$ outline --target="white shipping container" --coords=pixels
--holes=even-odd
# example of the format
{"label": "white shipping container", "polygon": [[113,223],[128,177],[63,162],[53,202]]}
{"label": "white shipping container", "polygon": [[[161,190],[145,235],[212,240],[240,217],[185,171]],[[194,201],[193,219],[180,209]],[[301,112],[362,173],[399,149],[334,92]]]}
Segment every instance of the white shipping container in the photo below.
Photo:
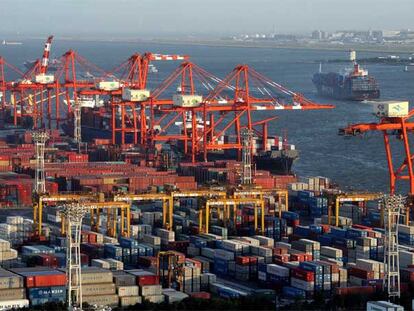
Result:
{"label": "white shipping container", "polygon": [[124,88],[122,91],[122,99],[128,101],[143,101],[147,100],[150,96],[150,91],[145,89],[136,89]]}
{"label": "white shipping container", "polygon": [[309,282],[295,278],[291,278],[290,281],[291,286],[307,291],[313,291],[314,289],[314,282]]}
{"label": "white shipping container", "polygon": [[260,246],[260,241],[258,239],[250,237],[242,237],[239,239],[243,242],[256,246]]}
{"label": "white shipping container", "polygon": [[23,217],[19,216],[7,216],[6,219],[6,223],[8,224],[15,225],[19,224],[23,224],[24,220]]}
{"label": "white shipping container", "polygon": [[0,301],[0,310],[5,310],[18,309],[22,308],[29,307],[29,300],[25,299],[15,299],[17,300],[12,300]]}
{"label": "white shipping container", "polygon": [[126,297],[119,297],[120,305],[121,307],[132,306],[136,305],[137,304],[141,304],[142,302],[142,297],[138,296],[128,296]]}
{"label": "white shipping container", "polygon": [[384,271],[384,265],[382,262],[374,261],[376,260],[362,259],[356,259],[356,265],[357,267],[367,271],[372,271],[380,273],[383,273]]}
{"label": "white shipping container", "polygon": [[369,311],[404,311],[404,308],[401,306],[390,302],[382,301],[369,301],[368,303],[367,301],[367,306],[366,310]]}
{"label": "white shipping container", "polygon": [[102,81],[98,83],[97,86],[98,89],[103,90],[109,91],[118,90],[121,86],[119,81]]}
{"label": "white shipping container", "polygon": [[338,283],[340,279],[339,277],[339,273],[332,273],[331,276],[331,282],[334,283]]}
{"label": "white shipping container", "polygon": [[373,103],[373,114],[379,117],[403,117],[408,115],[409,107],[409,102],[407,101],[383,101],[381,102],[377,102]]}
{"label": "white shipping container", "polygon": [[173,104],[174,106],[183,107],[197,107],[201,104],[203,100],[202,96],[198,95],[188,95],[176,94],[174,95],[173,96]]}
{"label": "white shipping container", "polygon": [[267,267],[267,271],[268,273],[283,277],[289,277],[289,272],[291,271],[287,268],[282,266],[280,266],[276,264],[268,264]]}
{"label": "white shipping container", "polygon": [[159,246],[161,245],[161,241],[160,237],[147,234],[144,234],[143,236],[143,240],[144,242],[154,246]]}
{"label": "white shipping container", "polygon": [[274,239],[268,237],[257,235],[255,235],[254,238],[260,241],[260,246],[264,246],[273,247],[274,245]]}
{"label": "white shipping container", "polygon": [[165,299],[164,295],[160,294],[159,295],[155,295],[143,297],[147,300],[152,303],[163,303]]}
{"label": "white shipping container", "polygon": [[243,247],[242,243],[239,242],[234,240],[223,240],[221,246],[223,249],[228,250],[232,252],[235,252],[242,251]]}
{"label": "white shipping container", "polygon": [[110,258],[106,259],[106,260],[110,265],[110,269],[113,270],[124,270],[124,263],[121,261]]}
{"label": "white shipping container", "polygon": [[331,247],[325,246],[321,246],[320,253],[321,255],[333,258],[341,258],[343,257],[343,253],[341,249],[339,249]]}
{"label": "white shipping container", "polygon": [[104,260],[98,259],[92,259],[91,264],[93,266],[101,268],[108,269],[109,271],[110,267],[110,263]]}
{"label": "white shipping container", "polygon": [[40,74],[35,76],[35,82],[40,84],[44,84],[53,83],[54,81],[54,76],[52,75]]}
{"label": "white shipping container", "polygon": [[117,288],[117,292],[119,297],[134,296],[138,296],[139,294],[139,287],[137,286],[120,286]]}
{"label": "white shipping container", "polygon": [[156,231],[157,236],[158,236],[163,240],[170,241],[174,241],[175,239],[175,232],[160,228],[157,228]]}
{"label": "white shipping container", "polygon": [[146,296],[162,295],[162,286],[160,285],[142,285],[144,286],[140,286],[141,294],[143,296],[146,298],[148,297]]}

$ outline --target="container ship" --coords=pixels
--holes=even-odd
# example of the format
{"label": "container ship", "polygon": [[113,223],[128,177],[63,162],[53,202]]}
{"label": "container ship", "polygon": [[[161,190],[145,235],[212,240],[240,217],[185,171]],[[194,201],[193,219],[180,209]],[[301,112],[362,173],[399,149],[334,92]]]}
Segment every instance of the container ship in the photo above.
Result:
{"label": "container ship", "polygon": [[354,67],[344,69],[338,73],[336,72],[322,73],[320,68],[319,72],[314,75],[312,80],[316,88],[319,95],[326,97],[337,99],[358,101],[378,99],[380,96],[380,90],[377,81],[373,76],[369,75],[367,70],[361,68],[356,61],[356,56],[355,51],[350,51],[350,59]]}
{"label": "container ship", "polygon": [[274,174],[281,175],[289,175],[293,173],[291,169],[295,161],[299,158],[299,154],[298,150],[296,150],[294,145],[288,144],[281,147],[276,146],[272,146],[272,149],[270,150],[258,152],[254,157],[254,161],[256,164],[256,168],[262,170],[267,170]]}
{"label": "container ship", "polygon": [[[299,154],[294,145],[288,143],[286,138],[268,136],[266,146],[264,150],[262,146],[263,142],[257,137],[253,137],[253,158],[257,169],[270,171],[275,174],[284,175],[291,175],[294,162],[299,158]],[[82,109],[81,114],[81,126],[82,140],[86,142],[91,142],[97,139],[112,139],[112,132],[111,128],[112,118],[112,113],[108,110],[103,101],[92,97],[88,97],[81,100]],[[235,150],[211,150],[208,155],[209,160],[231,159],[237,156]],[[66,135],[72,136],[74,131],[73,122],[63,123],[62,128]],[[185,146],[179,141],[172,150],[178,154],[182,154]],[[233,138],[223,134],[219,141],[228,142]],[[200,118],[197,122],[198,129],[202,131],[203,122]],[[126,135],[126,142],[131,144],[133,139],[132,135]],[[187,131],[191,132],[191,122],[189,119],[186,123]],[[183,132],[183,122],[175,122],[175,124]],[[120,140],[120,133],[116,133],[116,140]]]}

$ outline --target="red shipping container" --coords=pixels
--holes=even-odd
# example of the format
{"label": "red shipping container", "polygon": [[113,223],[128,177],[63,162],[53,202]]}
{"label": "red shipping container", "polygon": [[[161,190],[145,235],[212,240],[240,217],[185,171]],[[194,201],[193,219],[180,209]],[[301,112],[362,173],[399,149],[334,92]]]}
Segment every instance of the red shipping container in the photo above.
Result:
{"label": "red shipping container", "polygon": [[290,261],[298,261],[300,262],[305,261],[305,253],[300,253],[298,254],[290,254]]}
{"label": "red shipping container", "polygon": [[355,225],[352,225],[352,228],[358,229],[371,231],[372,229],[373,228],[366,226],[357,224],[353,224]]}
{"label": "red shipping container", "polygon": [[355,286],[351,287],[343,287],[335,288],[335,290],[336,294],[341,296],[352,295],[371,295],[375,293],[376,289],[376,287],[374,286]]}
{"label": "red shipping container", "polygon": [[291,277],[293,277],[306,281],[313,281],[314,279],[314,272],[308,271],[298,268],[291,268]]}
{"label": "red shipping container", "polygon": [[187,262],[190,265],[197,267],[197,268],[202,269],[202,265],[200,261],[193,259],[186,258],[185,261],[187,266]]}
{"label": "red shipping container", "polygon": [[322,224],[321,225],[323,234],[324,233],[326,233],[330,232],[330,225]]}
{"label": "red shipping container", "polygon": [[141,286],[146,285],[155,285],[159,284],[159,276],[150,274],[146,275],[143,275],[137,276],[137,285]]}
{"label": "red shipping container", "polygon": [[193,298],[200,299],[207,299],[207,300],[211,298],[211,294],[207,292],[194,292],[189,295]]}
{"label": "red shipping container", "polygon": [[305,253],[304,256],[304,261],[312,261],[313,259],[313,258],[312,254],[309,254]]}
{"label": "red shipping container", "polygon": [[39,274],[38,275],[28,276],[25,277],[25,285],[27,288],[38,287],[59,286],[65,286],[66,284],[66,276],[64,273],[60,273],[56,272],[55,274],[40,274],[44,272],[39,272]]}
{"label": "red shipping container", "polygon": [[348,270],[348,274],[351,276],[354,276],[363,279],[374,279],[374,271],[368,271],[354,267],[352,267]]}
{"label": "red shipping container", "polygon": [[249,256],[237,256],[236,259],[236,264],[241,265],[245,265],[256,264],[257,262],[257,257]]}
{"label": "red shipping container", "polygon": [[284,262],[289,262],[290,260],[290,255],[288,254],[279,254],[281,255],[277,254],[279,255],[275,255],[273,258],[274,261],[278,261],[283,263]]}
{"label": "red shipping container", "polygon": [[286,254],[288,253],[288,249],[286,248],[280,247],[276,247],[274,248],[273,249],[273,255],[279,255]]}
{"label": "red shipping container", "polygon": [[89,232],[88,235],[88,242],[91,243],[97,243],[97,235],[95,233],[91,232]]}

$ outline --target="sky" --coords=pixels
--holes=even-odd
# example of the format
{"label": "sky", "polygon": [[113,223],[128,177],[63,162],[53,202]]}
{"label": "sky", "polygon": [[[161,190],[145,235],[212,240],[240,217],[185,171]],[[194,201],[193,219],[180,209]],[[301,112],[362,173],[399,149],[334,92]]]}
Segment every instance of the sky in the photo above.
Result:
{"label": "sky", "polygon": [[362,30],[388,29],[393,30],[414,28],[414,0],[0,0],[0,34],[39,35],[50,34],[76,36],[94,35],[145,36],[172,36],[211,35],[211,36],[258,32],[269,33],[275,29],[276,33],[308,33],[316,29],[331,31],[343,29]]}

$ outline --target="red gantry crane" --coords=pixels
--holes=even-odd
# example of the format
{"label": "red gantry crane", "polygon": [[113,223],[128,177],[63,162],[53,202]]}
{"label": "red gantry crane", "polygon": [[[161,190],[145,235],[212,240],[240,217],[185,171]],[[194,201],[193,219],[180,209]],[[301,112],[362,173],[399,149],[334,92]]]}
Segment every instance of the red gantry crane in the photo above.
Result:
{"label": "red gantry crane", "polygon": [[[266,143],[267,124],[272,118],[258,122],[253,121],[252,113],[256,111],[269,110],[305,110],[328,109],[335,108],[331,105],[317,104],[307,99],[302,95],[292,91],[268,78],[246,65],[238,65],[227,77],[223,79],[207,97],[203,101],[201,108],[203,112],[204,127],[202,135],[196,138],[196,142],[201,144],[200,150],[202,150],[204,160],[207,161],[207,155],[209,151],[215,150],[236,149],[240,155],[242,148],[241,129],[246,128],[251,131],[254,130],[254,125],[263,125],[263,131],[262,131],[264,147]],[[222,138],[233,125],[235,139],[222,141]],[[217,97],[220,101],[216,102]]]}
{"label": "red gantry crane", "polygon": [[[150,92],[147,88],[147,82],[148,78],[149,66],[152,61],[171,61],[188,60],[190,56],[184,55],[176,55],[156,54],[147,52],[142,55],[137,53],[133,55],[126,61],[113,70],[110,74],[115,75],[117,72],[122,85],[122,98],[113,98],[112,103],[112,142],[116,144],[118,132],[121,136],[120,143],[125,145],[127,134],[132,135],[132,141],[135,145],[139,143],[144,144],[146,139],[147,125],[147,111],[151,104],[149,100],[151,96]],[[160,104],[163,102],[158,102],[155,104]]]}
{"label": "red gantry crane", "polygon": [[[209,94],[219,82],[219,78],[210,73],[193,63],[185,61],[153,91],[150,100],[150,110],[149,129],[146,142],[149,146],[153,146],[157,142],[162,141],[175,140],[183,143],[184,151],[185,155],[189,155],[190,148],[193,158],[196,153],[196,138],[200,130],[203,126],[200,106],[203,97]],[[175,125],[180,126],[181,131],[175,134],[171,127]],[[161,99],[161,95],[171,97],[172,94],[172,99]],[[171,91],[170,87],[176,88]]]}
{"label": "red gantry crane", "polygon": [[[241,129],[246,128],[254,130],[256,134],[263,137],[263,143],[266,147],[267,129],[267,123],[275,119],[276,115],[264,120],[253,121],[252,115],[253,111],[286,109],[291,110],[329,109],[333,105],[322,105],[314,103],[297,93],[291,91],[267,78],[245,65],[237,66],[223,81],[190,62],[183,62],[181,66],[161,83],[159,87],[154,90],[150,99],[152,108],[150,116],[150,131],[149,140],[152,145],[157,141],[176,140],[184,144],[184,151],[195,163],[197,156],[202,156],[206,161],[208,151],[222,151],[228,149],[235,149],[240,153],[242,148]],[[166,93],[167,89],[175,83],[179,84],[172,101],[160,99],[162,93]],[[182,124],[182,129],[178,134],[168,130],[174,124]],[[225,137],[229,130],[233,126],[236,139],[232,141]],[[285,97],[275,95],[272,91],[277,90]],[[158,118],[153,118],[158,111]],[[261,125],[261,130],[254,128]]]}
{"label": "red gantry crane", "polygon": [[54,80],[54,76],[48,73],[49,57],[53,36],[49,36],[46,42],[41,60],[36,60],[33,64],[22,76],[22,78],[15,82],[9,89],[11,93],[12,103],[14,110],[14,125],[18,124],[20,119],[27,117],[32,120],[33,128],[43,127],[45,119],[44,117],[45,103],[47,100],[47,118],[50,126],[52,110],[51,105],[52,96],[51,91]]}
{"label": "red gantry crane", "polygon": [[[408,101],[390,101],[384,102],[373,103],[374,110],[374,114],[379,117],[379,122],[367,123],[353,124],[339,130],[339,135],[354,136],[360,135],[372,131],[377,131],[382,132],[389,173],[390,194],[393,195],[396,191],[396,182],[399,180],[408,181],[409,185],[409,194],[412,198],[414,194],[414,181],[413,160],[414,156],[411,151],[408,134],[413,132],[414,128],[414,122],[410,121],[414,115],[414,110],[409,111],[409,105]],[[390,139],[393,135],[397,140],[402,142],[404,150],[404,160],[395,166],[393,154],[390,143]],[[409,211],[407,208],[407,217],[406,222],[409,222]]]}

